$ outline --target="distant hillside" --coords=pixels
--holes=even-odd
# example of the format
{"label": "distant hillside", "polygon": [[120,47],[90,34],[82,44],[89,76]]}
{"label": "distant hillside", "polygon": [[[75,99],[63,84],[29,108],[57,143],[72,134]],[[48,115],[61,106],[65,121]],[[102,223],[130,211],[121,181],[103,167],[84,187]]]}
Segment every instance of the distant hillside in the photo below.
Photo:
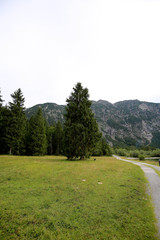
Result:
{"label": "distant hillside", "polygon": [[[143,102],[136,100],[131,100],[123,101],[112,104],[108,102],[103,100],[96,101],[92,101],[92,110],[98,123],[103,135],[111,145],[124,147],[125,146],[133,146],[150,145],[156,147],[160,147],[160,104],[155,103]],[[54,103],[46,103],[44,104],[39,104],[27,109],[26,112],[27,117],[30,118],[36,111],[38,107],[41,107],[43,112],[44,116],[49,124],[53,124],[58,121],[64,122],[65,105],[58,105]]]}
{"label": "distant hillside", "polygon": [[59,121],[63,123],[64,122],[64,118],[65,106],[63,105],[58,105],[54,103],[45,103],[43,104],[38,104],[30,108],[26,109],[26,114],[27,118],[29,118],[33,115],[34,115],[38,108],[40,107],[42,110],[44,116],[48,123],[49,124],[51,125],[54,124]]}

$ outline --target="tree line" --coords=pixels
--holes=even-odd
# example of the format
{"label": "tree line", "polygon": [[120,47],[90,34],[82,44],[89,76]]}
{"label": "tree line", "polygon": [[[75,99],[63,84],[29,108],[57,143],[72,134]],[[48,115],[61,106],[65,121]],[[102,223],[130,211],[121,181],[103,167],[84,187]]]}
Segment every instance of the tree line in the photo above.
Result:
{"label": "tree line", "polygon": [[41,107],[37,111],[30,119],[27,119],[25,113],[25,99],[20,88],[11,94],[12,100],[7,106],[3,106],[3,98],[0,91],[0,154],[25,155],[32,155],[30,156],[39,155],[65,155],[70,159],[74,159],[78,158],[83,159],[92,155],[111,155],[111,150],[105,139],[102,136],[98,128],[98,125],[91,110],[91,101],[88,100],[89,96],[88,89],[82,87],[81,83],[77,83],[67,101],[64,126],[59,121],[54,125],[48,125],[43,115]]}

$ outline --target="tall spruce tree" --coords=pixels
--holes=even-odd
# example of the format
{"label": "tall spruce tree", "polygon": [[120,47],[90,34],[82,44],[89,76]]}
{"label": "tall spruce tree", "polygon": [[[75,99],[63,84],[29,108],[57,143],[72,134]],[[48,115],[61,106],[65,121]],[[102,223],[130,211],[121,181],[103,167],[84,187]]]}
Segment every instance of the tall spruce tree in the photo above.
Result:
{"label": "tall spruce tree", "polygon": [[44,118],[42,113],[42,109],[40,107],[35,114],[35,115],[32,116],[29,122],[28,128],[27,141],[27,154],[30,155],[42,155],[46,154],[46,127]]}
{"label": "tall spruce tree", "polygon": [[47,155],[53,155],[54,153],[53,144],[54,138],[55,126],[51,125],[52,126],[47,125],[46,130],[47,145]]}
{"label": "tall spruce tree", "polygon": [[65,118],[64,130],[65,134],[65,154],[68,158],[69,159],[74,159],[78,158],[83,159],[91,154],[101,136],[101,134],[98,129],[98,125],[95,119],[91,109],[91,101],[89,101],[89,96],[88,89],[82,87],[81,83],[77,83],[68,99],[66,100],[67,102]]}
{"label": "tall spruce tree", "polygon": [[55,126],[51,125],[53,126],[47,126],[47,154],[52,155],[58,155],[63,154],[64,142],[64,134],[63,127],[60,121],[58,121]]}
{"label": "tall spruce tree", "polygon": [[11,154],[20,155],[25,153],[25,143],[26,125],[25,109],[24,105],[25,99],[23,96],[23,94],[20,88],[12,94],[11,95],[13,102],[10,102],[9,105],[9,109],[11,113],[10,124],[10,130],[8,138],[9,140],[10,148],[10,152]]}
{"label": "tall spruce tree", "polygon": [[58,155],[62,154],[63,152],[63,130],[62,125],[60,121],[58,121],[55,128],[55,136],[54,134],[55,138],[55,145],[54,143],[55,149],[55,154]]}
{"label": "tall spruce tree", "polygon": [[0,128],[0,154],[7,154],[9,153],[11,144],[10,143],[11,137],[10,133],[11,135],[11,112],[8,108],[7,106],[3,107],[2,107],[1,111]]}
{"label": "tall spruce tree", "polygon": [[7,153],[5,148],[6,144],[5,137],[6,126],[8,118],[6,120],[5,117],[5,109],[2,104],[3,104],[2,96],[1,93],[1,89],[0,92],[0,154],[2,154]]}

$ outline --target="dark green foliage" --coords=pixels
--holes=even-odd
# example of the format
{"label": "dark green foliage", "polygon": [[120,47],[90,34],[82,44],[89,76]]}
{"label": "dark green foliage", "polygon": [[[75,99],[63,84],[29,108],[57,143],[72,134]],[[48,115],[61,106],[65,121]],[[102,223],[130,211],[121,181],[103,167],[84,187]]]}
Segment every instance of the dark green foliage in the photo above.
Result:
{"label": "dark green foliage", "polygon": [[151,157],[160,157],[160,149],[154,149],[151,153]]}
{"label": "dark green foliage", "polygon": [[154,132],[153,134],[152,143],[151,141],[151,146],[153,146],[157,148],[160,148],[160,132]]}
{"label": "dark green foliage", "polygon": [[10,150],[10,137],[11,139],[10,132],[11,115],[11,114],[10,110],[6,107],[2,107],[0,114],[1,114],[0,125],[0,154],[8,154]]}
{"label": "dark green foliage", "polygon": [[107,122],[108,125],[113,128],[119,130],[119,129],[123,129],[124,131],[128,129],[122,125],[120,124],[122,123],[116,122],[116,121],[112,119],[108,119]]}
{"label": "dark green foliage", "polygon": [[[143,160],[146,158],[159,158],[160,156],[160,149],[156,149],[150,148],[144,149],[144,146],[143,148],[137,149],[135,147],[134,151],[133,149],[128,149],[116,148],[114,149],[114,153],[120,156],[123,156],[135,158],[140,158],[138,159]],[[144,156],[144,159],[143,158]]]}
{"label": "dark green foliage", "polygon": [[[11,118],[11,114],[10,110],[6,107],[3,107],[2,103],[3,103],[2,97],[0,94],[0,154],[4,154],[9,153],[10,145],[9,146],[10,134],[10,126]],[[0,92],[1,94],[1,90]]]}
{"label": "dark green foliage", "polygon": [[47,154],[52,155],[61,155],[63,154],[64,144],[64,133],[63,129],[62,124],[58,121],[56,125],[54,126],[48,126],[47,129]]}
{"label": "dark green foliage", "polygon": [[145,159],[144,155],[139,155],[139,160],[144,160]]}
{"label": "dark green foliage", "polygon": [[118,149],[119,148],[115,149],[115,154],[119,155],[120,156],[127,156],[127,150],[125,149],[120,148]]}
{"label": "dark green foliage", "polygon": [[47,126],[46,131],[47,146],[47,154],[49,155],[53,155],[54,153],[54,147],[53,149],[54,140],[55,126]]}
{"label": "dark green foliage", "polygon": [[27,145],[27,154],[30,155],[42,155],[46,154],[46,130],[45,121],[43,117],[41,108],[39,108],[35,115],[31,117],[30,121],[29,122],[28,128]]}
{"label": "dark green foliage", "polygon": [[105,138],[102,138],[101,142],[102,146],[102,152],[104,156],[112,156],[112,152],[111,148],[107,142],[106,142]]}
{"label": "dark green foliage", "polygon": [[73,91],[67,101],[64,129],[65,133],[65,155],[70,159],[78,158],[83,159],[91,154],[96,145],[96,144],[99,140],[101,135],[98,129],[98,126],[91,109],[91,101],[88,100],[89,96],[88,89],[82,87],[81,83],[77,83],[77,84],[73,89]]}
{"label": "dark green foliage", "polygon": [[117,136],[116,136],[114,141],[113,142],[114,147],[117,148],[127,148],[136,146],[137,143],[136,140],[129,136],[127,137],[121,138]]}
{"label": "dark green foliage", "polygon": [[0,154],[2,150],[2,141],[3,143],[2,138],[3,134],[2,133],[3,129],[2,118],[2,104],[3,102],[1,92],[0,90]]}
{"label": "dark green foliage", "polygon": [[97,144],[97,145],[92,154],[94,156],[110,156],[112,155],[112,151],[109,145],[106,141],[107,140],[103,137],[102,137]]}
{"label": "dark green foliage", "polygon": [[12,94],[11,95],[13,102],[10,102],[9,105],[9,109],[11,114],[10,119],[10,127],[8,140],[9,140],[10,149],[10,153],[13,154],[17,155],[21,155],[25,153],[25,143],[26,125],[26,119],[24,109],[25,111],[24,104],[25,99],[23,96],[21,89],[19,89]]}
{"label": "dark green foliage", "polygon": [[58,120],[58,122],[55,127],[54,138],[54,153],[57,155],[63,154],[63,148],[64,134],[62,126],[62,125]]}
{"label": "dark green foliage", "polygon": [[138,158],[139,154],[139,151],[137,150],[133,150],[135,151],[131,151],[129,155],[129,156],[134,158]]}
{"label": "dark green foliage", "polygon": [[135,146],[136,144],[136,140],[129,136],[124,138],[124,143],[128,146]]}
{"label": "dark green foliage", "polygon": [[127,123],[132,124],[137,124],[142,122],[141,118],[139,118],[131,115],[127,117],[126,116],[125,120]]}
{"label": "dark green foliage", "polygon": [[116,136],[115,135],[115,140],[113,142],[114,147],[117,148],[126,148],[127,147],[125,142],[124,142],[123,138]]}

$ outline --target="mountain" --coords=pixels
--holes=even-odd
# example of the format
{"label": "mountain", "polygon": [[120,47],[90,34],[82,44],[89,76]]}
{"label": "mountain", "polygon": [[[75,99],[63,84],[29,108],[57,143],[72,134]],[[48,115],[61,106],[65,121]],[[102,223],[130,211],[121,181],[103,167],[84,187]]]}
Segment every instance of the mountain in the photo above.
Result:
{"label": "mountain", "polygon": [[[100,129],[103,135],[109,143],[113,146],[121,146],[119,147],[133,146],[150,145],[156,147],[160,147],[160,103],[155,103],[145,102],[137,100],[131,100],[121,101],[114,104],[107,102],[109,101],[100,100],[98,101],[92,101],[92,105],[91,107],[97,121]],[[29,119],[36,111],[38,107],[41,107],[43,112],[44,116],[49,124],[53,124],[58,121],[64,122],[65,105],[58,105],[54,103],[47,103],[43,104],[39,104],[30,108],[26,109],[26,114]]]}
{"label": "mountain", "polygon": [[30,108],[27,108],[26,110],[26,114],[27,118],[29,118],[36,113],[36,112],[38,108],[41,108],[44,116],[49,125],[55,124],[55,123],[59,121],[63,123],[64,122],[64,118],[65,106],[63,105],[58,105],[54,103],[46,103],[42,104],[38,104]]}

